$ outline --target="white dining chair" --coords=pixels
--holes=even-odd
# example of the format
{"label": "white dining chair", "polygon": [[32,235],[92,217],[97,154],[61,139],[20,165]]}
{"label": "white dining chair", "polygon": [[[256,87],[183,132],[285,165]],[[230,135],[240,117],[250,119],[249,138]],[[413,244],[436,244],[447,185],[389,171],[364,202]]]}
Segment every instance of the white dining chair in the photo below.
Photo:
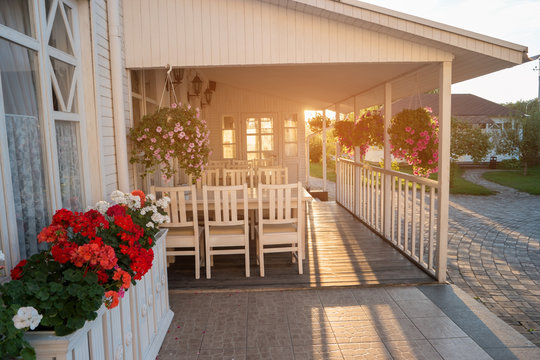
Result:
{"label": "white dining chair", "polygon": [[288,168],[284,167],[264,167],[257,170],[257,180],[258,184],[288,184]]}
{"label": "white dining chair", "polygon": [[249,189],[255,187],[254,181],[253,170],[245,168],[247,169],[223,169],[223,185],[239,185],[247,183]]}
{"label": "white dining chair", "polygon": [[[211,258],[215,255],[244,254],[245,260],[245,273],[246,277],[250,277],[249,246],[248,217],[248,192],[247,183],[242,185],[230,186],[203,186],[203,210],[204,214],[206,269],[206,275],[207,279],[211,279],[211,269],[213,262]],[[240,209],[243,216],[238,215]]]}
{"label": "white dining chair", "polygon": [[[171,202],[166,210],[171,222],[160,225],[163,228],[167,228],[168,232],[166,238],[166,246],[167,266],[174,261],[176,256],[188,256],[193,255],[195,258],[195,278],[199,280],[200,276],[201,259],[204,259],[203,227],[198,227],[197,202],[197,194],[195,185],[187,185],[189,186],[167,187],[151,187],[151,193],[155,196],[170,196]],[[191,208],[189,211],[186,201],[189,197],[191,200]]]}
{"label": "white dining chair", "polygon": [[226,167],[226,168],[231,169],[247,169],[250,167],[249,164],[248,160],[239,160],[233,159]]}
{"label": "white dining chair", "polygon": [[274,162],[273,159],[269,158],[271,159],[253,159],[249,161],[250,163],[250,167],[256,171],[258,168],[265,167],[270,167],[274,166]]}
{"label": "white dining chair", "polygon": [[[256,228],[256,237],[257,259],[259,264],[261,277],[265,277],[265,272],[264,253],[271,253],[292,252],[293,262],[296,259],[299,274],[303,274],[302,251],[302,232],[300,228],[301,222],[299,217],[301,213],[302,199],[303,190],[301,182],[293,184],[287,184],[271,185],[259,184],[258,189],[258,224]],[[296,200],[293,200],[296,195]]]}
{"label": "white dining chair", "polygon": [[[201,171],[201,176],[200,178],[196,180],[196,185],[198,190],[201,190],[204,185],[213,186],[217,186],[221,185],[221,180],[220,182],[222,169],[218,168],[214,169],[207,169],[202,172]],[[192,178],[190,174],[190,181],[192,181]]]}
{"label": "white dining chair", "polygon": [[221,160],[210,160],[208,163],[207,168],[209,169],[224,168],[228,166],[231,162],[231,160],[229,159],[225,159]]}

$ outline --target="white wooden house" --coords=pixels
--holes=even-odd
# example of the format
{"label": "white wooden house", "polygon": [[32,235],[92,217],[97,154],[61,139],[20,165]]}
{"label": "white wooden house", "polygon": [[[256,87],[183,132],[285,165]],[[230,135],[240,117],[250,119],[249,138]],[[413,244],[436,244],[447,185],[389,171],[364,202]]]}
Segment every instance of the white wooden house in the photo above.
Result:
{"label": "white wooden house", "polygon": [[[203,81],[203,91],[214,81],[215,87],[210,104],[204,106],[202,114],[209,122],[214,159],[230,156],[240,159],[255,157],[272,157],[279,163],[288,167],[291,181],[305,177],[304,110],[332,109],[340,116],[368,106],[385,104],[387,119],[394,100],[438,88],[441,129],[438,215],[439,233],[439,280],[444,281],[445,274],[450,122],[450,85],[529,61],[526,47],[353,0],[99,0],[0,0],[0,248],[6,255],[7,269],[37,250],[36,234],[49,222],[53,211],[63,207],[80,210],[107,196],[115,189],[126,191],[137,186],[137,170],[130,167],[126,132],[142,114],[153,112],[159,104],[167,65],[185,70],[175,89],[181,100],[199,106],[207,101],[199,96],[192,96],[192,82],[196,75]],[[252,126],[254,133],[246,134],[246,126]],[[389,158],[388,142],[384,157]],[[253,146],[254,139],[263,145]]]}

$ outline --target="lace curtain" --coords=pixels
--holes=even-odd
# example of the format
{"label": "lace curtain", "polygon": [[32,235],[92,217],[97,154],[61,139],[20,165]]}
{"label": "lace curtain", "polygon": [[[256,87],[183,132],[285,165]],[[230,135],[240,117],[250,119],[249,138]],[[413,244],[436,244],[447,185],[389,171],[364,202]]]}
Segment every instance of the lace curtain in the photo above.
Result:
{"label": "lace curtain", "polygon": [[64,121],[56,121],[56,133],[59,167],[60,182],[62,202],[62,207],[75,211],[82,211],[82,194],[80,174],[80,164],[78,152],[78,148],[77,127],[76,123]]}

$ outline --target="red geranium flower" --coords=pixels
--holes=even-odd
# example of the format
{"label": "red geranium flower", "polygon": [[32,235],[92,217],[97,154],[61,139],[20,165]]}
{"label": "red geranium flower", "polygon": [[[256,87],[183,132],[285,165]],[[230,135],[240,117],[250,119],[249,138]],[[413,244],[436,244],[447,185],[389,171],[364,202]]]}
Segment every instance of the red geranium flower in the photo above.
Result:
{"label": "red geranium flower", "polygon": [[21,260],[11,272],[11,276],[12,280],[17,280],[21,278],[22,276],[23,267],[26,265],[27,261],[26,258],[25,260]]}
{"label": "red geranium flower", "polygon": [[145,195],[143,191],[139,190],[133,190],[131,194],[135,196],[139,196],[141,204],[141,207],[144,207],[145,201]]}
{"label": "red geranium flower", "polygon": [[115,291],[110,290],[105,293],[105,304],[108,309],[111,309],[115,307],[119,304],[119,297],[117,292]]}
{"label": "red geranium flower", "polygon": [[126,209],[122,205],[116,205],[110,206],[106,213],[107,215],[112,217],[119,216],[126,216]]}
{"label": "red geranium flower", "polygon": [[62,241],[52,246],[51,251],[54,260],[62,264],[68,262],[76,251],[78,247],[78,245],[72,242],[66,241]]}

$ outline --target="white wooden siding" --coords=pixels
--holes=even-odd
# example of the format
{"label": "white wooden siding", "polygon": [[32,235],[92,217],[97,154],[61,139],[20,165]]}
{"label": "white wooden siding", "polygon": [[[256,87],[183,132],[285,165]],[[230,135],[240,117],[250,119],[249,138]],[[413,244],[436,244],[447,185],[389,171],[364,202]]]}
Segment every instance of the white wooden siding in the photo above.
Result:
{"label": "white wooden siding", "polygon": [[181,66],[264,64],[327,63],[357,62],[438,61],[451,60],[452,56],[449,52],[419,44],[371,29],[363,29],[353,22],[345,22],[340,18],[329,18],[327,14],[308,13],[258,0],[162,0],[158,1],[142,0],[123,1],[126,15],[125,24],[126,63],[128,68],[161,67],[170,64]]}

